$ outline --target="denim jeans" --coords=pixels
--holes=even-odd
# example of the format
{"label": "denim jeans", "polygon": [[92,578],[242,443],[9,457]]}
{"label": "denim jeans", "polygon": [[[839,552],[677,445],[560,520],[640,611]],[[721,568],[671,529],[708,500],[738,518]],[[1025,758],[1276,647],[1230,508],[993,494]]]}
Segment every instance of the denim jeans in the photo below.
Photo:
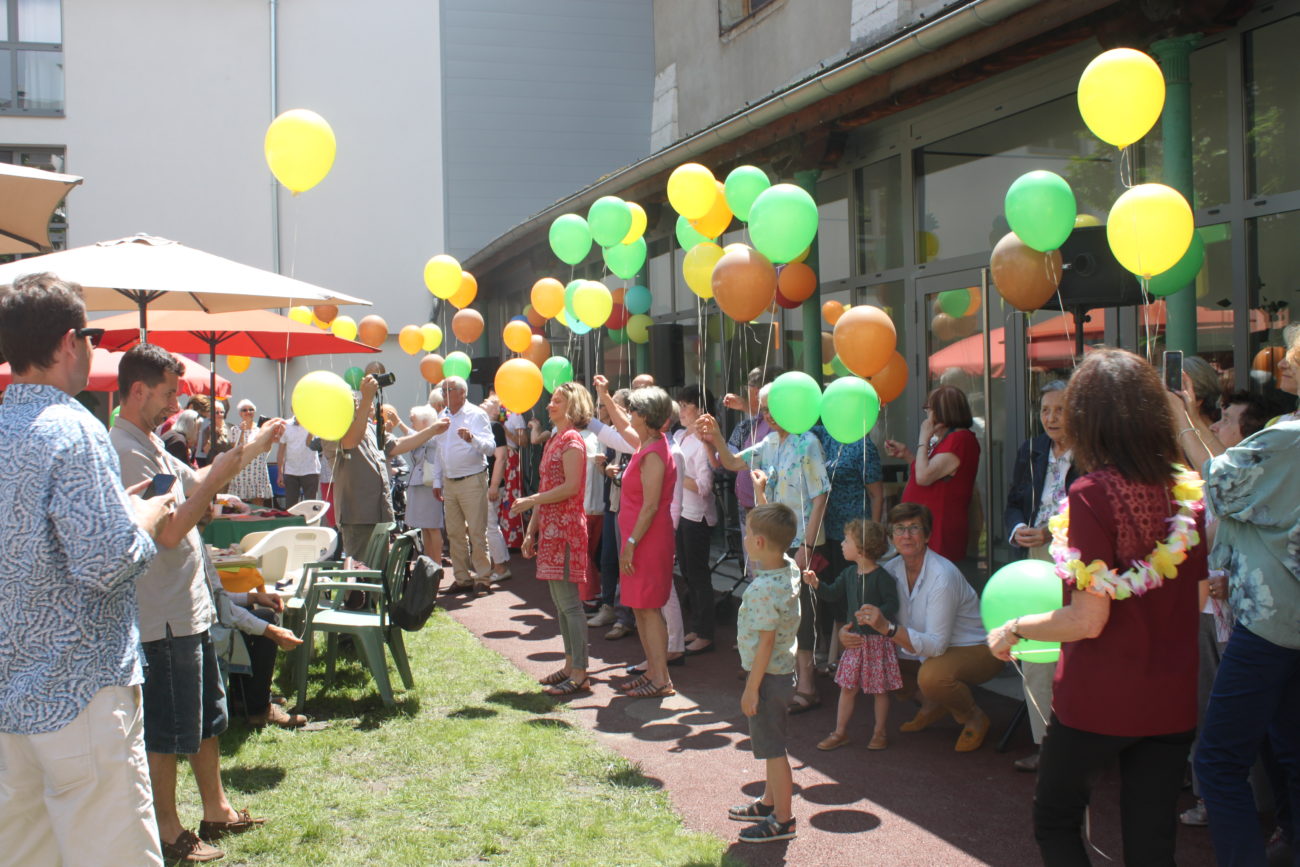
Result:
{"label": "denim jeans", "polygon": [[1264,639],[1237,624],[1222,655],[1195,758],[1195,769],[1209,814],[1211,834],[1219,865],[1265,865],[1265,842],[1247,777],[1267,737],[1273,758],[1274,792],[1278,822],[1294,852],[1298,843],[1294,809],[1300,804],[1300,650],[1285,648]]}

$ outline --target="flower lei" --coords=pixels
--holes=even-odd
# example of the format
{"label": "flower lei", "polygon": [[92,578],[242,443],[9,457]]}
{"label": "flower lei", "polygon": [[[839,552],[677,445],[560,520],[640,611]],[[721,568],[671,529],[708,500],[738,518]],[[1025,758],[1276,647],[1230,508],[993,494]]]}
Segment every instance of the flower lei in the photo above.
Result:
{"label": "flower lei", "polygon": [[1203,480],[1183,465],[1175,465],[1175,483],[1172,488],[1172,496],[1178,507],[1177,513],[1168,519],[1170,533],[1146,558],[1134,561],[1127,571],[1120,574],[1099,559],[1086,564],[1081,560],[1081,552],[1068,546],[1068,501],[1062,504],[1061,512],[1048,521],[1052,539],[1050,550],[1056,565],[1056,573],[1065,583],[1078,589],[1116,600],[1122,600],[1134,595],[1140,596],[1162,585],[1166,579],[1174,579],[1189,550],[1201,541],[1196,526],[1196,516],[1204,507],[1202,496]]}

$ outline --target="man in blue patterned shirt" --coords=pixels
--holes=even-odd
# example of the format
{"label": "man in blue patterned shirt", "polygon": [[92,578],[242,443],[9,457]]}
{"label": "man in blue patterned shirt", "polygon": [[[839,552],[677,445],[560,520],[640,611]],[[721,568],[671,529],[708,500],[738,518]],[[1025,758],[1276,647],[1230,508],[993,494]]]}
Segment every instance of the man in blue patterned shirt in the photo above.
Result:
{"label": "man in blue patterned shirt", "polygon": [[135,581],[156,553],[153,538],[172,511],[172,498],[138,499],[144,485],[124,490],[119,480],[119,463],[104,426],[72,397],[87,385],[93,344],[103,332],[87,328],[80,289],[46,273],[22,277],[0,301],[0,350],[13,367],[14,381],[0,410],[0,678],[0,856],[14,864],[162,864],[143,743]]}

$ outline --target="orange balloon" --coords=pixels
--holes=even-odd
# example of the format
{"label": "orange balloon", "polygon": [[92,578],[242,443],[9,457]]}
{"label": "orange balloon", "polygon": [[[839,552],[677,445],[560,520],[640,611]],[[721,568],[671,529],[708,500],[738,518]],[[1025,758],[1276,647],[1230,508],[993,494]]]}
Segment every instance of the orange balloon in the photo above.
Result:
{"label": "orange balloon", "polygon": [[544,326],[546,319],[530,304],[524,308],[524,313],[531,327],[538,328]]}
{"label": "orange balloon", "polygon": [[401,349],[409,355],[416,355],[423,349],[424,336],[422,331],[419,326],[411,325],[406,325],[400,331],[398,337],[398,342]]}
{"label": "orange balloon", "polygon": [[981,305],[980,287],[970,287],[968,290],[970,301],[969,305],[964,315],[971,316],[979,310]]}
{"label": "orange balloon", "polygon": [[549,342],[543,335],[533,334],[530,339],[530,346],[523,352],[524,357],[531,361],[540,368],[541,364],[545,362],[551,355],[551,347]]}
{"label": "orange balloon", "polygon": [[625,296],[626,290],[624,287],[613,289],[611,292],[612,299],[615,305],[623,304]]}
{"label": "orange balloon", "polygon": [[494,380],[494,387],[503,407],[509,411],[522,414],[533,408],[542,395],[543,389],[543,377],[538,366],[526,358],[512,358],[501,364],[496,373]]}
{"label": "orange balloon", "polygon": [[889,361],[896,348],[897,337],[895,325],[888,315],[879,307],[863,304],[844,311],[837,319],[833,333],[835,349],[841,360],[852,372],[864,378],[872,376],[881,370]]}
{"label": "orange balloon", "polygon": [[552,318],[564,309],[564,285],[554,278],[544,277],[535,282],[531,290],[530,299],[533,308],[538,314],[546,319]]}
{"label": "orange balloon", "polygon": [[775,268],[764,255],[744,245],[735,245],[718,260],[712,272],[711,280],[713,294],[723,312],[738,322],[750,322],[770,307],[774,300],[777,282]]}
{"label": "orange balloon", "polygon": [[315,317],[321,321],[327,324],[333,321],[338,315],[338,307],[334,305],[316,305],[313,310]]}
{"label": "orange balloon", "polygon": [[822,364],[830,364],[835,356],[836,352],[834,345],[833,334],[826,332],[821,332]]}
{"label": "orange balloon", "polygon": [[512,352],[523,353],[529,348],[533,334],[530,326],[524,322],[513,320],[506,324],[503,330],[503,342]]}
{"label": "orange balloon", "polygon": [[1024,312],[1031,312],[1038,309],[1055,294],[1062,272],[1062,258],[1059,250],[1044,254],[1023,243],[1013,232],[1009,232],[999,241],[991,254],[990,267],[995,285],[1000,295],[1011,305]]}
{"label": "orange balloon", "polygon": [[875,374],[868,378],[874,388],[881,403],[885,404],[891,402],[901,395],[906,386],[908,377],[908,369],[905,359],[895,350],[885,366]]}
{"label": "orange balloon", "polygon": [[844,305],[838,301],[831,300],[826,302],[822,306],[822,314],[827,323],[834,326],[840,318],[844,312]]}
{"label": "orange balloon", "polygon": [[703,216],[691,222],[692,227],[706,238],[719,238],[731,224],[734,215],[726,202],[724,184],[715,180],[717,188],[717,195],[709,211]]}
{"label": "orange balloon", "polygon": [[811,297],[818,287],[818,281],[816,273],[808,265],[801,263],[792,263],[786,265],[782,268],[778,277],[777,287],[784,298],[791,302],[800,303]]}
{"label": "orange balloon", "polygon": [[462,270],[462,278],[460,288],[447,300],[458,309],[463,309],[469,306],[476,298],[478,289],[476,278],[468,272]]}
{"label": "orange balloon", "polygon": [[1279,346],[1262,348],[1253,358],[1251,368],[1255,371],[1264,371],[1275,377],[1279,363],[1285,357],[1286,351],[1285,347]]}
{"label": "orange balloon", "polygon": [[436,385],[442,381],[444,377],[443,368],[444,360],[442,356],[431,353],[422,358],[419,364],[420,373],[425,380],[431,384]]}
{"label": "orange balloon", "polygon": [[452,320],[452,330],[457,339],[465,343],[472,343],[478,340],[484,331],[484,321],[482,316],[478,311],[466,308],[456,313]]}
{"label": "orange balloon", "polygon": [[357,325],[358,341],[375,348],[381,347],[388,335],[388,327],[386,321],[380,316],[372,314],[363,318]]}

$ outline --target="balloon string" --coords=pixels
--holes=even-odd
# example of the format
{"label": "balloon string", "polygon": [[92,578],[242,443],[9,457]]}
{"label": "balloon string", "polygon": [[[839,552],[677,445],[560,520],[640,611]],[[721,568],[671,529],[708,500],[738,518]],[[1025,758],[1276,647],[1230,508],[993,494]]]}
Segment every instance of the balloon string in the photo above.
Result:
{"label": "balloon string", "polygon": [[1152,363],[1153,351],[1151,320],[1151,297],[1148,291],[1149,282],[1147,277],[1139,276],[1139,283],[1143,298],[1142,312],[1144,331],[1146,339],[1146,356],[1148,363]]}
{"label": "balloon string", "polygon": [[1122,186],[1126,189],[1132,188],[1132,173],[1133,169],[1132,164],[1130,146],[1120,148],[1120,178]]}

